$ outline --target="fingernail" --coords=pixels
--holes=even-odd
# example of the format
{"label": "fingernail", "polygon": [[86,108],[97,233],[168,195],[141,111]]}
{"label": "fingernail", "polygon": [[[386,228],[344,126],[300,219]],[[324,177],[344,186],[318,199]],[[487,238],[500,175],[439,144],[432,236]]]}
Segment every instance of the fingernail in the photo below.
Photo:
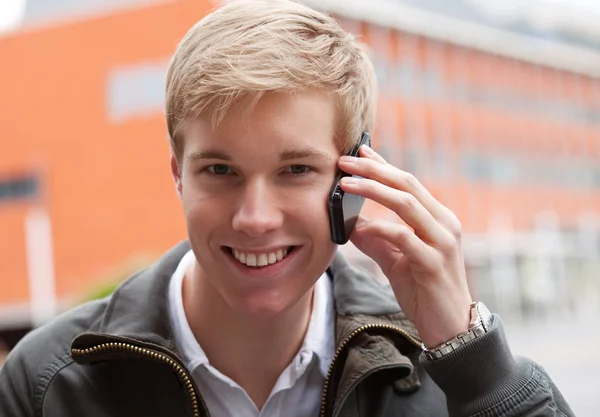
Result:
{"label": "fingernail", "polygon": [[374,151],[367,145],[362,145],[361,147],[363,152],[367,155],[372,156],[374,155]]}
{"label": "fingernail", "polygon": [[358,158],[350,156],[342,156],[340,159],[341,162],[348,163],[352,163],[352,164],[357,162]]}
{"label": "fingernail", "polygon": [[344,177],[340,180],[342,184],[349,185],[354,185],[358,184],[359,180],[359,179],[352,176],[347,176],[349,177]]}

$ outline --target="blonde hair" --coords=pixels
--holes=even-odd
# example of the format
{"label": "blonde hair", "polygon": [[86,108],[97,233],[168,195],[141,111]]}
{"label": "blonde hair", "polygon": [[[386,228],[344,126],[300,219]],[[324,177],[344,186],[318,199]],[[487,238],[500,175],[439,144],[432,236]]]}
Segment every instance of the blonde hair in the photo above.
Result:
{"label": "blonde hair", "polygon": [[177,145],[182,126],[188,117],[206,117],[215,127],[221,122],[232,105],[244,100],[247,109],[251,109],[266,92],[292,92],[313,89],[320,89],[336,97],[338,117],[335,141],[341,151],[346,152],[358,142],[363,131],[372,131],[375,121],[377,90],[373,66],[360,45],[331,17],[291,0],[241,0],[226,4],[196,23],[183,38],[169,64],[166,80],[166,118],[170,140],[176,155],[181,156]]}

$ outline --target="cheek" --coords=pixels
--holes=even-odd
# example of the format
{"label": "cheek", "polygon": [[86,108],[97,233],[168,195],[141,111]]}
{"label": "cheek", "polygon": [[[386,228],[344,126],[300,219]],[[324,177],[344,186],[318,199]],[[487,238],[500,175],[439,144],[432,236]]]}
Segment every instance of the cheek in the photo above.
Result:
{"label": "cheek", "polygon": [[200,179],[192,172],[186,172],[182,178],[182,202],[186,214],[203,213],[209,215],[212,213],[217,212],[216,208],[224,204],[228,197],[222,195],[223,188],[211,186]]}
{"label": "cheek", "polygon": [[227,198],[210,196],[205,193],[195,190],[191,187],[185,188],[182,197],[182,203],[188,229],[193,235],[203,234],[207,234],[214,230],[216,226],[221,224],[230,217],[230,210],[232,206]]}
{"label": "cheek", "polygon": [[293,196],[289,195],[285,200],[286,212],[297,221],[318,240],[329,239],[330,234],[329,229],[328,201],[329,187],[319,186]]}
{"label": "cheek", "polygon": [[327,200],[329,189],[329,187],[325,187],[325,185],[321,183],[317,183],[306,186],[286,189],[284,188],[279,197],[281,202],[287,205],[292,202],[298,207],[304,210],[309,210],[310,212],[321,211],[327,207]]}

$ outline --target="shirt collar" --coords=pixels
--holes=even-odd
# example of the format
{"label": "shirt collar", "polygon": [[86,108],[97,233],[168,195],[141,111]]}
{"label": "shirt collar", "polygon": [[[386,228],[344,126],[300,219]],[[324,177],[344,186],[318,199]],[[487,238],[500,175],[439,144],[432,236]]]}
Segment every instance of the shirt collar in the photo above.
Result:
{"label": "shirt collar", "polygon": [[208,363],[206,355],[195,338],[186,317],[183,305],[183,294],[182,296],[183,280],[187,271],[191,268],[195,260],[194,253],[190,250],[184,255],[172,276],[169,286],[169,317],[173,331],[174,340],[187,367],[191,372],[197,366]]}
{"label": "shirt collar", "polygon": [[334,328],[334,318],[333,295],[332,283],[327,273],[324,273],[315,284],[314,289],[312,305],[312,311],[307,331],[301,347],[300,352],[312,352],[319,360],[319,366],[322,376],[326,377],[335,351]]}
{"label": "shirt collar", "polygon": [[[319,369],[323,377],[327,375],[329,367],[335,352],[333,292],[332,283],[327,273],[324,273],[315,284],[314,289],[312,311],[307,331],[298,355],[294,359],[300,356],[315,355],[319,361]],[[182,287],[185,275],[195,261],[195,256],[191,250],[184,255],[172,276],[169,286],[169,318],[176,344],[188,369],[192,371],[199,366],[209,364],[205,353],[195,338],[187,320],[183,306]]]}

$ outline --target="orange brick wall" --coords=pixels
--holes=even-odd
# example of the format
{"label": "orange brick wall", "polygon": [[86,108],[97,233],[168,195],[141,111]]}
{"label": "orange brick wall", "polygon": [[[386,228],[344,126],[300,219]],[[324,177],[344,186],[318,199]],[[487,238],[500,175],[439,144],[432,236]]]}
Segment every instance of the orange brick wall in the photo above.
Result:
{"label": "orange brick wall", "polygon": [[0,303],[25,302],[28,297],[25,257],[24,219],[26,211],[35,205],[42,205],[49,213],[52,225],[56,275],[56,290],[59,298],[87,291],[91,282],[136,254],[158,254],[185,237],[185,228],[169,172],[167,138],[162,114],[158,114],[121,124],[109,124],[106,116],[105,93],[107,74],[112,68],[138,62],[168,59],[180,38],[195,21],[203,16],[210,6],[208,2],[195,0],[169,3],[41,30],[0,38],[2,65],[0,69],[0,131],[2,143],[0,155],[0,177],[22,170],[41,172],[43,198],[37,202],[17,203],[0,203]]}
{"label": "orange brick wall", "polygon": [[[39,204],[49,212],[52,224],[58,298],[81,294],[107,271],[139,253],[157,255],[186,236],[183,218],[169,175],[166,131],[162,114],[158,113],[120,123],[109,122],[106,110],[106,78],[115,67],[167,60],[188,28],[211,8],[208,0],[181,0],[0,38],[0,133],[1,137],[0,176],[19,171],[40,172],[43,192],[39,202],[0,203],[0,304],[26,302],[28,295],[25,254],[24,219],[28,209]],[[565,225],[570,225],[586,209],[600,210],[600,192],[522,183],[499,186],[486,182],[473,182],[460,173],[460,155],[467,146],[485,152],[511,151],[530,157],[564,155],[600,157],[600,128],[517,111],[496,109],[447,97],[405,97],[391,90],[382,91],[375,145],[387,148],[393,161],[403,168],[408,132],[412,132],[424,153],[419,161],[420,178],[446,204],[460,216],[467,232],[486,232],[493,212],[509,213],[517,229],[531,228],[534,215],[548,206],[556,209]],[[341,19],[342,23],[370,43],[374,54],[390,62],[411,59],[419,71],[427,71],[433,58],[444,89],[461,80],[472,89],[485,88],[583,103],[599,112],[598,80],[545,68],[365,24]],[[432,174],[432,156],[441,126],[444,130],[444,148],[450,173],[444,178]]]}

